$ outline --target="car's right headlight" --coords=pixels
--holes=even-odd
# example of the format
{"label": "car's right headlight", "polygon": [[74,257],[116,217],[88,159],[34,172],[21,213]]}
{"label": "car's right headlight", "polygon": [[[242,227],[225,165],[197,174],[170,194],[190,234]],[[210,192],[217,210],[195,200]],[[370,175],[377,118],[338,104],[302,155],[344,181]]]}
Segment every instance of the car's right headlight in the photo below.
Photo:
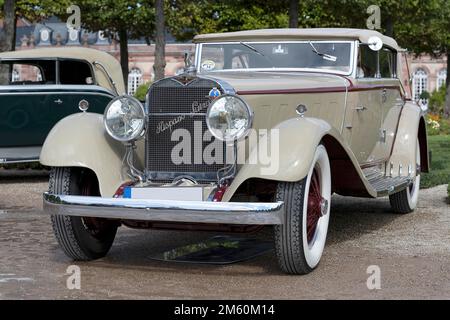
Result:
{"label": "car's right headlight", "polygon": [[144,108],[140,101],[131,96],[124,95],[114,98],[107,106],[104,113],[104,124],[107,132],[110,136],[119,141],[126,142],[134,140],[140,137],[144,130],[145,126],[145,113]]}
{"label": "car's right headlight", "polygon": [[209,107],[207,112],[206,119],[207,125],[212,135],[221,140],[229,142],[231,141],[238,140],[247,134],[252,125],[253,113],[247,103],[240,97],[233,95],[223,95],[212,102]]}

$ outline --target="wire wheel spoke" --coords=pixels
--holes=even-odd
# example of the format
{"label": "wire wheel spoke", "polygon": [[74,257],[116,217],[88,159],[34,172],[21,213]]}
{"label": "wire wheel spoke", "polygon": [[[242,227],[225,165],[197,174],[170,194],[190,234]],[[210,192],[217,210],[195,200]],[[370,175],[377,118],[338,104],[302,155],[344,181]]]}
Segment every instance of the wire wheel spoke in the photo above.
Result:
{"label": "wire wheel spoke", "polygon": [[316,169],[314,169],[311,179],[310,184],[308,195],[308,201],[306,222],[307,228],[307,240],[309,245],[313,241],[317,226],[318,222],[322,215],[321,204],[323,200],[321,192],[320,181],[319,175]]}

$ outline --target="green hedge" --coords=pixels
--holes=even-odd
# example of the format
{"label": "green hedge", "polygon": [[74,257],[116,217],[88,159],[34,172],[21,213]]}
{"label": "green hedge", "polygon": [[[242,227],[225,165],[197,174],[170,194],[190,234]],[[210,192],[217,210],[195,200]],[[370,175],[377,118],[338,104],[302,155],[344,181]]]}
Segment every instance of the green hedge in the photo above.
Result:
{"label": "green hedge", "polygon": [[422,175],[421,182],[421,188],[428,188],[439,185],[446,184],[450,183],[450,135],[438,135],[434,136],[428,136],[429,150],[432,150],[431,168],[430,172]]}
{"label": "green hedge", "polygon": [[447,188],[448,197],[448,201],[450,204],[450,181]]}
{"label": "green hedge", "polygon": [[135,93],[134,96],[135,97],[139,100],[141,101],[145,101],[145,99],[149,86],[150,88],[151,82],[147,82],[147,83],[141,85],[137,88]]}

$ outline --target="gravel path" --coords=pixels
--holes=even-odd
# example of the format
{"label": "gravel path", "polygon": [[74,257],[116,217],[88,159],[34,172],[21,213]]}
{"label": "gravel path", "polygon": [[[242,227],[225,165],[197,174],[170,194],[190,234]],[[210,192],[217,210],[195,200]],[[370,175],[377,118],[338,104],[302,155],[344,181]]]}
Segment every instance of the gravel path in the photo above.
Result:
{"label": "gravel path", "polygon": [[[329,236],[323,259],[317,270],[306,276],[288,276],[279,272],[273,252],[249,261],[225,266],[179,264],[153,261],[148,257],[156,252],[209,238],[214,234],[209,233],[133,230],[121,227],[112,249],[106,258],[94,262],[77,264],[81,269],[81,290],[68,290],[66,284],[66,268],[74,263],[64,256],[54,239],[48,217],[42,212],[41,193],[47,189],[46,178],[41,176],[8,178],[0,175],[0,299],[10,299],[123,298],[127,299],[172,298],[246,299],[251,298],[299,299],[308,298],[331,299],[403,298],[422,299],[439,298],[450,299],[450,206],[445,202],[446,186],[441,186],[421,191],[419,207],[414,213],[407,215],[397,215],[390,213],[388,199],[364,199],[333,197]],[[371,265],[379,266],[381,274],[381,290],[368,290],[366,283],[368,277],[367,268]],[[256,236],[269,238],[270,230],[265,230]]]}

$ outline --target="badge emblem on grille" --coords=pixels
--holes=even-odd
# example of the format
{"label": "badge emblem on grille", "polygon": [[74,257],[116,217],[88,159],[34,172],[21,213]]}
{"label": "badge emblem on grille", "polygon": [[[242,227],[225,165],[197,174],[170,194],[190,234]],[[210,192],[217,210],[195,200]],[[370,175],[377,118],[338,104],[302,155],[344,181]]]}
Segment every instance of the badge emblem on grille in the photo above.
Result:
{"label": "badge emblem on grille", "polygon": [[214,99],[215,98],[219,97],[221,94],[220,90],[218,89],[216,88],[218,87],[213,87],[209,92],[209,97]]}

